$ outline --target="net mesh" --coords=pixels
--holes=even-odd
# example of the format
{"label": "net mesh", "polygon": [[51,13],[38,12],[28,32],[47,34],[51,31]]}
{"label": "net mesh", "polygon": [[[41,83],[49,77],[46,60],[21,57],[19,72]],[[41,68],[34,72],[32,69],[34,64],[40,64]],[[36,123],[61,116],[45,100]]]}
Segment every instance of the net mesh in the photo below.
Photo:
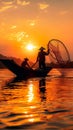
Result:
{"label": "net mesh", "polygon": [[48,49],[50,49],[50,53],[49,56],[52,62],[55,63],[61,64],[65,64],[69,62],[70,62],[70,56],[68,51],[66,47],[63,42],[60,42],[62,41],[55,39],[53,39],[49,41],[48,45]]}

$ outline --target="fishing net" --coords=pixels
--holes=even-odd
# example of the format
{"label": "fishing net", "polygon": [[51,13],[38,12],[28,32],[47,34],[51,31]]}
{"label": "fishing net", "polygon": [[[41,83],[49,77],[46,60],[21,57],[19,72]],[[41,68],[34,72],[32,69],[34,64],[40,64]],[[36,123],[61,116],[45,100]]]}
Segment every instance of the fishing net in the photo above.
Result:
{"label": "fishing net", "polygon": [[63,63],[63,65],[69,62],[70,62],[70,56],[68,51],[66,47],[63,42],[60,42],[62,41],[55,39],[53,39],[49,41],[48,45],[48,49],[50,49],[50,53],[49,56],[51,60],[53,63],[58,63],[56,64],[62,65]]}

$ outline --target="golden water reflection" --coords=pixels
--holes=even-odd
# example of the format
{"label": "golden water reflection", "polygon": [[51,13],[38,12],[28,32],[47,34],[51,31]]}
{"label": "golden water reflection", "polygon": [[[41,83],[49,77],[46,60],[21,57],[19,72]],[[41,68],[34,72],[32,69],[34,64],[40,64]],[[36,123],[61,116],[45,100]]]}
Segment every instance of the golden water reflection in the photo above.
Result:
{"label": "golden water reflection", "polygon": [[[67,110],[72,110],[73,108],[72,104],[73,98],[73,90],[72,86],[70,86],[71,79],[66,80],[65,78],[61,79],[63,78],[54,79],[56,78],[50,79],[46,79],[42,78],[44,79],[38,79],[36,80],[34,79],[26,81],[18,82],[13,83],[13,82],[4,87],[1,87],[0,90],[0,99],[1,101],[0,114],[1,112],[0,116],[1,122],[5,124],[7,126],[19,126],[21,125],[39,122],[44,122],[48,121],[54,117],[56,118],[56,114],[55,116],[56,111]],[[59,116],[61,117],[63,116],[62,114],[64,113],[60,113]],[[54,114],[51,113],[53,112]],[[0,128],[2,127],[1,125]]]}
{"label": "golden water reflection", "polygon": [[[44,109],[41,101],[41,98],[39,86],[39,82],[38,81],[34,81],[36,82],[29,80],[31,81],[24,82],[24,81],[20,83],[21,82],[16,83],[12,83],[7,86],[4,88],[2,88],[2,92],[0,97],[1,97],[2,104],[1,105],[0,110],[1,114],[3,112],[1,119],[3,123],[7,125],[8,126],[17,126],[25,124],[33,123],[37,122],[41,122],[45,120],[46,117],[44,113]],[[48,116],[48,118],[52,117],[50,116],[52,115]]]}

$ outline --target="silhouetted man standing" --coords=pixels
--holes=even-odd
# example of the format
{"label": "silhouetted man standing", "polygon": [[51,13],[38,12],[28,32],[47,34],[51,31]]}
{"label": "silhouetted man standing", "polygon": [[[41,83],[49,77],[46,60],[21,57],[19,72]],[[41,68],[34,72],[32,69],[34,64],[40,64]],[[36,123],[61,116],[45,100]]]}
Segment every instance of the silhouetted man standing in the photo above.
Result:
{"label": "silhouetted man standing", "polygon": [[45,69],[46,68],[45,61],[45,56],[49,54],[49,49],[46,53],[44,50],[46,49],[43,47],[42,47],[38,50],[40,50],[37,57],[37,61],[39,62],[39,68],[41,69]]}

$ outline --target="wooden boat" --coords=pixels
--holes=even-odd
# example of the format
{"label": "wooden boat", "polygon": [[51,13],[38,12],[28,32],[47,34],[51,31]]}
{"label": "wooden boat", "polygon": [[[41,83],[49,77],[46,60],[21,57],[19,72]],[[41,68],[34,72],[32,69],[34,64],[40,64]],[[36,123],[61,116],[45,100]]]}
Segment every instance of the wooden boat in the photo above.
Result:
{"label": "wooden boat", "polygon": [[25,69],[20,66],[13,61],[14,60],[6,59],[1,59],[0,61],[12,72],[18,77],[20,78],[24,78],[37,77],[43,77],[47,76],[47,75],[50,71],[52,68],[53,67],[47,67],[44,69],[33,69],[35,70],[31,69]]}

